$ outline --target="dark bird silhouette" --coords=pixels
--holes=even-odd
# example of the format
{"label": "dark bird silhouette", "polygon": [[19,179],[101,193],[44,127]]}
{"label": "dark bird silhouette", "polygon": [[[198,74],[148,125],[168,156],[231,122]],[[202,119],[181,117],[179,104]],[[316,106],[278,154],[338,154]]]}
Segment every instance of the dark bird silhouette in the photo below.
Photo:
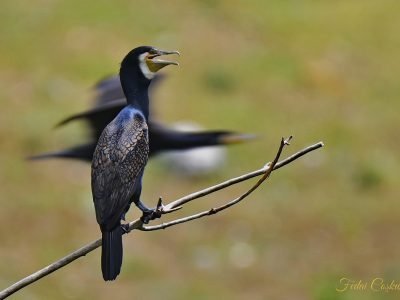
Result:
{"label": "dark bird silhouette", "polygon": [[[97,93],[95,107],[84,112],[73,115],[63,120],[56,127],[62,126],[74,121],[82,120],[88,123],[90,128],[91,134],[89,141],[84,144],[57,151],[30,156],[29,159],[34,160],[54,158],[65,158],[82,160],[91,162],[97,142],[103,130],[117,115],[127,104],[121,85],[119,76],[113,76],[102,80],[94,87]],[[151,120],[151,115],[148,122],[149,136],[149,156],[151,157],[161,152],[173,150],[186,150],[191,148],[240,143],[248,140],[254,138],[254,135],[248,134],[244,134],[226,130],[215,130],[195,132],[185,132],[167,127],[157,122]],[[151,82],[149,89],[150,93],[163,78],[162,74],[157,74]]]}
{"label": "dark bird silhouette", "polygon": [[149,148],[148,127],[147,123],[149,115],[149,103],[148,88],[151,81],[157,71],[168,65],[177,63],[156,58],[162,55],[173,54],[180,54],[175,51],[170,52],[156,49],[152,47],[143,46],[134,49],[128,53],[121,63],[120,74],[121,85],[128,105],[120,111],[116,117],[106,126],[99,138],[92,160],[92,191],[97,221],[102,232],[102,251],[101,266],[104,280],[114,280],[120,272],[123,254],[122,245],[122,236],[125,227],[121,225],[121,221],[129,208],[132,201],[143,213],[142,220],[146,223],[152,218],[154,210],[147,208],[140,200],[143,172],[148,160]]}

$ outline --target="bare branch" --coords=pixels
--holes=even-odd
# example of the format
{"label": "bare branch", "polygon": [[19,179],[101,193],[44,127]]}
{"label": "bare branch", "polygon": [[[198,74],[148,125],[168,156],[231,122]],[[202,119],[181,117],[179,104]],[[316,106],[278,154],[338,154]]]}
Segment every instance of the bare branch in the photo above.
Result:
{"label": "bare branch", "polygon": [[71,253],[57,261],[30,275],[17,282],[0,292],[0,299],[4,299],[18,291],[26,286],[31,284],[40,279],[63,267],[72,262],[80,257],[84,256],[97,248],[101,246],[101,239],[99,239]]}
{"label": "bare branch", "polygon": [[[222,211],[236,204],[244,199],[260,186],[262,182],[268,178],[272,171],[276,170],[288,164],[306,154],[323,146],[322,142],[317,143],[306,148],[279,162],[277,162],[284,147],[289,143],[290,138],[281,141],[281,145],[273,162],[266,165],[260,169],[226,181],[216,185],[186,196],[172,202],[163,207],[161,204],[161,197],[156,208],[160,209],[162,214],[171,213],[181,208],[182,205],[195,199],[197,199],[243,181],[248,180],[257,176],[264,175],[261,179],[245,193],[239,197],[219,207],[183,218],[179,219],[163,224],[155,226],[143,226],[143,223],[138,219],[129,224],[129,231],[136,229],[144,231],[150,231],[159,230],[196,219]],[[101,246],[101,239],[99,239],[77,250],[55,262],[28,276],[17,282],[0,292],[0,299],[4,299],[21,289],[65,266],[77,259],[87,254]]]}
{"label": "bare branch", "polygon": [[151,231],[163,229],[179,224],[185,223],[190,221],[215,214],[232,206],[240,202],[248,196],[262,184],[270,175],[274,169],[283,150],[284,146],[289,145],[289,142],[292,137],[291,135],[287,140],[281,139],[281,143],[275,158],[271,164],[267,164],[267,168],[262,177],[250,189],[240,196],[229,202],[221,206],[216,208],[212,208],[209,210],[205,211],[186,217],[174,220],[169,222],[154,226],[145,226],[139,229],[145,231]]}
{"label": "bare branch", "polygon": [[[268,163],[263,168],[246,174],[235,178],[230,179],[224,182],[191,194],[183,197],[172,202],[165,207],[168,208],[173,208],[178,207],[186,203],[195,199],[200,198],[232,185],[236,184],[261,175],[265,173],[268,169]],[[276,164],[273,170],[276,170],[288,164],[304,155],[308,153],[324,146],[323,142],[319,142],[308,147],[296,153],[280,162]]]}

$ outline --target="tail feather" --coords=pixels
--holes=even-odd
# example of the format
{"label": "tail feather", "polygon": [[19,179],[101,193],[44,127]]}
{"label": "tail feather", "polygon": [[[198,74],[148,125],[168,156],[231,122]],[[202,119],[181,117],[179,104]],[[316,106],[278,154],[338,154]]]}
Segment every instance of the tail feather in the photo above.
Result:
{"label": "tail feather", "polygon": [[105,281],[114,280],[119,275],[122,263],[123,254],[122,241],[122,228],[119,226],[112,231],[102,231],[102,252],[101,263],[103,278]]}

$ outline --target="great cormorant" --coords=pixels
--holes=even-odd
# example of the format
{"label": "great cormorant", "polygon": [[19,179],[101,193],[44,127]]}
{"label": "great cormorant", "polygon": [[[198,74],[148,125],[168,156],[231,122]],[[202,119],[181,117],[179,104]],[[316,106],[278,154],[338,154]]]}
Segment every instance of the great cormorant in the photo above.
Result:
{"label": "great cormorant", "polygon": [[[109,124],[126,105],[126,100],[122,90],[119,76],[113,76],[102,80],[95,87],[96,95],[95,107],[89,110],[71,116],[58,123],[57,127],[79,120],[84,120],[89,124],[91,135],[88,142],[77,146],[57,151],[30,156],[29,159],[35,160],[53,158],[66,158],[82,160],[92,162],[93,153],[100,135],[107,124]],[[243,134],[225,130],[216,130],[191,132],[186,132],[168,127],[152,120],[148,120],[149,138],[149,157],[165,151],[174,150],[185,150],[193,148],[210,146],[231,144],[244,142],[254,137],[252,134]],[[151,82],[150,87],[150,92],[155,87],[155,83],[160,82],[164,76],[157,74]]]}
{"label": "great cormorant", "polygon": [[92,191],[94,204],[96,212],[96,218],[102,232],[102,251],[101,266],[104,280],[114,280],[120,272],[123,252],[122,247],[122,235],[125,227],[121,225],[121,221],[129,208],[132,201],[143,213],[142,221],[146,222],[153,217],[153,211],[145,206],[140,200],[143,172],[148,159],[149,149],[148,127],[149,107],[148,87],[156,72],[160,69],[175,62],[156,59],[159,55],[179,54],[175,51],[170,52],[156,49],[152,47],[144,46],[133,49],[128,53],[121,63],[120,74],[121,85],[128,104],[105,128],[100,137],[93,155],[92,166]]}

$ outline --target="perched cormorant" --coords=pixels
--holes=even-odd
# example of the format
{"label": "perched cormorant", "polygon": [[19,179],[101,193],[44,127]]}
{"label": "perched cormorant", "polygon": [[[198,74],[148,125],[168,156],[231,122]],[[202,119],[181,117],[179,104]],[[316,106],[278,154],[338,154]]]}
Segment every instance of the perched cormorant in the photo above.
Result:
{"label": "perched cormorant", "polygon": [[[113,76],[102,80],[95,87],[97,96],[96,99],[95,107],[87,111],[73,115],[61,121],[57,126],[61,126],[77,120],[84,120],[89,124],[91,133],[90,140],[84,144],[57,151],[30,156],[29,159],[35,160],[53,158],[64,158],[77,159],[91,162],[97,142],[103,130],[117,115],[126,105],[126,100],[122,90],[119,76]],[[210,146],[231,144],[244,142],[255,137],[250,134],[243,134],[225,130],[195,131],[186,132],[168,127],[150,119],[148,122],[149,134],[149,157],[165,151],[174,150],[185,150],[193,148]],[[150,87],[150,92],[154,88],[156,83],[160,82],[163,78],[162,74],[157,74],[151,82]]]}
{"label": "perched cormorant", "polygon": [[102,232],[102,251],[101,266],[104,280],[114,280],[120,272],[123,252],[122,247],[122,236],[125,227],[120,224],[132,201],[143,213],[142,220],[146,223],[152,218],[154,210],[147,208],[140,200],[143,172],[148,159],[149,149],[148,127],[149,107],[148,87],[156,72],[162,68],[175,62],[155,59],[160,55],[175,54],[180,53],[159,50],[152,47],[143,46],[134,49],[128,53],[121,63],[120,74],[121,85],[128,105],[118,113],[114,120],[106,126],[99,139],[92,159],[92,191],[97,221]]}

